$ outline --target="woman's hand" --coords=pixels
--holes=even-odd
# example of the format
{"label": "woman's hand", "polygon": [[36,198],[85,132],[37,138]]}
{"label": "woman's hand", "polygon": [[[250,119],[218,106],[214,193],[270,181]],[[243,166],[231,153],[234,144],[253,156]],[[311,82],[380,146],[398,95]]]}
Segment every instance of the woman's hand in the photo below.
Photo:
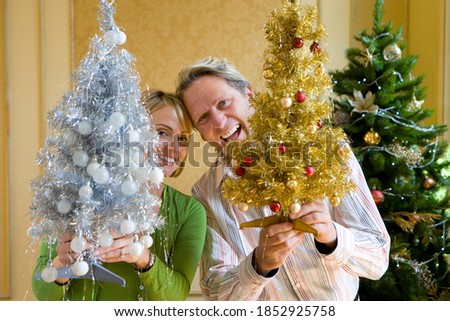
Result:
{"label": "woman's hand", "polygon": [[94,255],[98,258],[103,262],[110,263],[117,262],[121,262],[121,261],[135,264],[137,268],[142,268],[148,265],[150,260],[150,249],[144,248],[142,252],[139,256],[133,256],[130,252],[130,247],[134,242],[135,236],[131,234],[123,234],[112,230],[111,234],[113,237],[113,242],[111,246],[107,248],[99,248],[95,250]]}

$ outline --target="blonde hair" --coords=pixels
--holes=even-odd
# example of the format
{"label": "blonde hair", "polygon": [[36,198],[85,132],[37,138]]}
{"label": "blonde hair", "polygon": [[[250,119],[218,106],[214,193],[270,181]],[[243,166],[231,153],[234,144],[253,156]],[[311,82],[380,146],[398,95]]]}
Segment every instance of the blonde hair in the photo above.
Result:
{"label": "blonde hair", "polygon": [[[193,126],[191,122],[190,118],[182,101],[177,95],[173,93],[167,92],[157,89],[147,90],[142,93],[141,100],[142,104],[147,111],[150,115],[154,112],[164,107],[164,106],[168,106],[173,108],[178,119],[179,119],[184,131],[191,135],[193,132]],[[170,175],[170,177],[176,177],[180,175],[185,166],[185,160],[183,160],[179,168]]]}

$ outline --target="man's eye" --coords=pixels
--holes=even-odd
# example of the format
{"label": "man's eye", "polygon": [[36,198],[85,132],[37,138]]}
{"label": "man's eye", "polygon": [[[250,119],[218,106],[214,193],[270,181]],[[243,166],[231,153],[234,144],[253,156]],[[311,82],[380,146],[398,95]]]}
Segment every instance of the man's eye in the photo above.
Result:
{"label": "man's eye", "polygon": [[219,102],[219,106],[222,107],[227,107],[230,103],[231,100],[229,99],[223,99],[225,100],[222,100]]}
{"label": "man's eye", "polygon": [[198,119],[197,124],[201,124],[205,123],[207,119],[207,115],[203,115]]}

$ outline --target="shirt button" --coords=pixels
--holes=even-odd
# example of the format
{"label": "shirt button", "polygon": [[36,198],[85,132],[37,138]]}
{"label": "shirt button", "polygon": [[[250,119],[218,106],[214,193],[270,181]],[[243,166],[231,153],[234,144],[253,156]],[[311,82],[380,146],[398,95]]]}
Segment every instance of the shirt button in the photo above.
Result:
{"label": "shirt button", "polygon": [[300,286],[300,282],[296,282],[295,285],[298,289]]}

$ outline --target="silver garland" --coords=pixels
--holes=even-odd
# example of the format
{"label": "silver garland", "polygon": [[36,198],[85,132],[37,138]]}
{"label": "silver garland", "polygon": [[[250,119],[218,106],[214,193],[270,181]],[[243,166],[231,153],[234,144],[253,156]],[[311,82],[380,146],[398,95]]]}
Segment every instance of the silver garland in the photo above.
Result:
{"label": "silver garland", "polygon": [[[146,160],[144,155],[154,155],[153,149],[158,139],[156,131],[150,121],[149,116],[141,103],[140,79],[135,67],[135,58],[126,50],[119,47],[127,38],[115,24],[113,17],[115,11],[113,5],[109,1],[101,0],[99,19],[101,34],[92,38],[88,52],[72,75],[70,88],[48,114],[48,135],[43,146],[38,154],[36,162],[42,169],[42,174],[31,182],[31,188],[34,194],[30,208],[32,222],[27,234],[34,242],[45,239],[52,240],[66,233],[83,236],[94,242],[102,231],[111,229],[120,230],[120,224],[125,220],[132,220],[137,224],[134,233],[150,233],[162,226],[163,220],[159,215],[160,199],[149,191],[151,186],[160,183],[152,174],[158,169],[151,158]],[[102,169],[102,173],[95,171],[88,173],[88,165],[98,163]],[[157,178],[161,177],[161,172],[157,172]]]}

